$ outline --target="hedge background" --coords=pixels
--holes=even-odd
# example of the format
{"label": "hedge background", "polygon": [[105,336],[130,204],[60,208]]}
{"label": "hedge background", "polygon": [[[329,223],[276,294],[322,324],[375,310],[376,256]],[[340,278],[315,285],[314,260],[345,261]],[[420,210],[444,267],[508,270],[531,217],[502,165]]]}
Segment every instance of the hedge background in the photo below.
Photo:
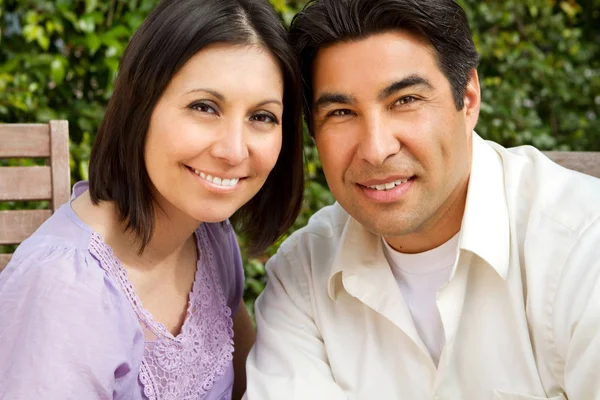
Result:
{"label": "hedge background", "polygon": [[[458,0],[467,12],[481,59],[479,70],[483,102],[477,131],[484,137],[508,146],[532,144],[541,149],[580,150],[600,150],[600,0],[507,0]],[[68,119],[70,126],[71,169],[73,182],[86,178],[90,149],[106,103],[111,94],[118,63],[129,38],[158,0],[0,0],[0,122],[43,122],[53,119]],[[316,210],[334,201],[325,183],[315,149],[308,137],[305,143],[308,182],[303,210],[293,230],[303,225]],[[264,262],[277,249],[274,244],[264,256],[254,259],[244,258],[246,274],[246,301],[249,309],[265,284]],[[270,0],[287,23],[306,0]],[[13,208],[15,203],[0,203],[0,209]],[[8,160],[3,164],[18,165],[23,160]],[[28,207],[45,207],[35,202]],[[240,238],[243,251],[244,240]]]}

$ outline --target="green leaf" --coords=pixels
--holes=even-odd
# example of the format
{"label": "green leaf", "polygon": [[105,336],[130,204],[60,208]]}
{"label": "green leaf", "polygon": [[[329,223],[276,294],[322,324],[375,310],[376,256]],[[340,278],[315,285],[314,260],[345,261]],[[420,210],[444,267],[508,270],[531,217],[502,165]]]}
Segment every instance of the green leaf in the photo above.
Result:
{"label": "green leaf", "polygon": [[47,51],[48,49],[50,44],[50,40],[48,36],[41,34],[43,35],[38,36],[37,38],[37,42],[44,51]]}
{"label": "green leaf", "polygon": [[35,11],[33,10],[29,10],[25,15],[25,21],[26,23],[31,25],[35,25],[38,23],[40,15]]}
{"label": "green leaf", "polygon": [[567,1],[561,1],[560,3],[560,7],[567,16],[572,19],[576,16],[580,9],[578,5]]}
{"label": "green leaf", "polygon": [[59,58],[55,58],[52,62],[50,66],[51,68],[51,77],[55,84],[58,85],[62,84],[65,77],[66,72],[65,63],[63,60]]}
{"label": "green leaf", "polygon": [[539,10],[538,6],[534,4],[535,5],[530,5],[529,8],[530,15],[534,18],[535,18],[538,16]]}
{"label": "green leaf", "polygon": [[86,7],[85,10],[86,13],[89,13],[94,12],[98,5],[98,0],[85,0]]}
{"label": "green leaf", "polygon": [[137,29],[141,24],[143,22],[143,18],[142,16],[138,14],[128,13],[126,17],[126,21],[128,26],[133,30],[137,30]]}
{"label": "green leaf", "polygon": [[81,161],[80,161],[78,166],[79,174],[82,180],[87,180],[89,179],[88,175],[89,169],[89,161],[87,160],[83,160]]}
{"label": "green leaf", "polygon": [[77,21],[77,28],[78,28],[83,32],[87,33],[91,33],[95,31],[96,25],[94,18],[92,15],[87,15]]}
{"label": "green leaf", "polygon": [[27,24],[23,29],[23,34],[27,42],[31,42],[37,39],[41,32],[41,28],[37,25],[33,24]]}
{"label": "green leaf", "polygon": [[132,32],[123,25],[118,25],[105,32],[101,36],[103,42],[111,41],[119,39],[124,39],[122,38],[128,39]]}
{"label": "green leaf", "polygon": [[77,27],[78,23],[77,15],[71,10],[70,9],[66,9],[60,8],[60,11],[63,17],[73,25],[71,26]]}
{"label": "green leaf", "polygon": [[270,2],[273,7],[277,11],[282,14],[288,11],[289,10],[289,6],[287,4],[285,0],[270,0]]}
{"label": "green leaf", "polygon": [[90,55],[94,55],[102,45],[102,41],[100,37],[97,36],[99,35],[94,34],[90,34],[85,36],[85,43]]}

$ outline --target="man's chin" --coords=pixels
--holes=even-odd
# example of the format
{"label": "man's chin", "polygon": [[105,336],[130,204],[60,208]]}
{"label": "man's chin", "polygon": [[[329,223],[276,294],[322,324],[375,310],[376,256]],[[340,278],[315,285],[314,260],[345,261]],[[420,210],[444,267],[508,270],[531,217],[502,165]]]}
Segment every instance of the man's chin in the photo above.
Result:
{"label": "man's chin", "polygon": [[369,231],[376,235],[386,237],[390,236],[392,237],[405,236],[415,232],[418,228],[419,224],[415,220],[413,214],[412,217],[403,215],[405,211],[395,208],[391,210],[374,212],[367,215],[363,214],[349,213],[350,215]]}

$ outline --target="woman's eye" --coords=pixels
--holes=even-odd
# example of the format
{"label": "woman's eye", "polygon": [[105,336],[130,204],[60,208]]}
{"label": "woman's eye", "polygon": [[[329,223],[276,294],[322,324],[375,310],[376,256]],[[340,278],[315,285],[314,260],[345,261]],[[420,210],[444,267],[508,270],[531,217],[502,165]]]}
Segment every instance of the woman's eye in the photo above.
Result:
{"label": "woman's eye", "polygon": [[249,118],[253,121],[264,123],[273,124],[279,124],[279,122],[275,116],[269,113],[259,113],[261,114],[256,114]]}
{"label": "woman's eye", "polygon": [[206,103],[195,103],[189,106],[194,110],[205,113],[215,114],[217,113],[214,107],[213,107]]}
{"label": "woman's eye", "polygon": [[346,116],[351,114],[351,110],[345,109],[337,109],[339,110],[335,110],[329,113],[328,116]]}

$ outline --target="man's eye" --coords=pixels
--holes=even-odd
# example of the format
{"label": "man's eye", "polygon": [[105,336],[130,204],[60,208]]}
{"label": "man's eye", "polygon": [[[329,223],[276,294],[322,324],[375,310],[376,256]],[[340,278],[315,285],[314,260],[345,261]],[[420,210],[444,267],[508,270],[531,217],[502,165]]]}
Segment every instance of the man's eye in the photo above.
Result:
{"label": "man's eye", "polygon": [[213,114],[217,114],[215,108],[208,104],[206,103],[200,102],[198,103],[194,103],[190,105],[190,108],[197,111],[205,113]]}
{"label": "man's eye", "polygon": [[340,110],[335,110],[329,113],[328,116],[346,116],[351,114],[351,110],[345,109],[338,109]]}
{"label": "man's eye", "polygon": [[279,122],[277,118],[273,115],[269,113],[261,113],[253,115],[250,119],[253,121],[264,123],[273,124],[279,124]]}
{"label": "man's eye", "polygon": [[410,104],[418,100],[417,99],[417,98],[413,96],[405,96],[403,97],[402,97],[395,102],[394,105],[401,105],[399,106]]}

